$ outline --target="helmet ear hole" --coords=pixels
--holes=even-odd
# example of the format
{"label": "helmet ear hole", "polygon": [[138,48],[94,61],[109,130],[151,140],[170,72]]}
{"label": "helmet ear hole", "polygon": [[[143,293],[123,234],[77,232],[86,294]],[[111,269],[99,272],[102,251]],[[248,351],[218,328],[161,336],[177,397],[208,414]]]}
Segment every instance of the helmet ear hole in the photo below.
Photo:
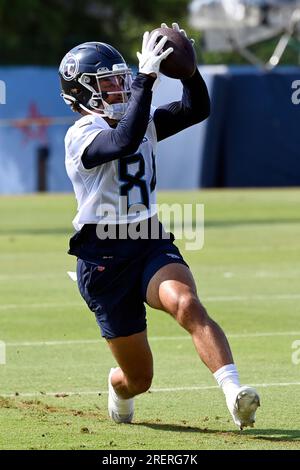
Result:
{"label": "helmet ear hole", "polygon": [[80,89],[78,88],[73,88],[70,90],[73,95],[76,95],[80,93]]}
{"label": "helmet ear hole", "polygon": [[74,87],[70,89],[70,94],[74,99],[75,100],[70,103],[70,107],[73,112],[76,112],[81,113],[80,102],[80,95],[82,92],[82,90],[81,89],[77,87]]}

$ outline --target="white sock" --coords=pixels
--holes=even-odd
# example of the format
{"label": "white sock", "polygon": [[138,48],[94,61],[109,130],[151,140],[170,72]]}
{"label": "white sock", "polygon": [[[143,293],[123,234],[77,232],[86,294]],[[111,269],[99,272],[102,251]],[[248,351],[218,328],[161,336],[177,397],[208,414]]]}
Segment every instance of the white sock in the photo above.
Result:
{"label": "white sock", "polygon": [[219,369],[213,374],[218,384],[222,389],[225,395],[230,394],[236,391],[240,386],[239,377],[237,369],[235,364],[229,364],[224,366]]}

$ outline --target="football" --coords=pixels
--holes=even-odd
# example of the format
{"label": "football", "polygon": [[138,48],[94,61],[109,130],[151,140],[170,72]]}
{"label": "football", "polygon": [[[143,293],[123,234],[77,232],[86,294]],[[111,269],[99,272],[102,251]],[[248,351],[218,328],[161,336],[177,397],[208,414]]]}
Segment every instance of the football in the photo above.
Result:
{"label": "football", "polygon": [[163,51],[171,47],[175,50],[165,59],[161,62],[160,71],[162,73],[168,77],[178,79],[186,79],[191,77],[195,72],[197,64],[194,49],[189,39],[179,32],[172,28],[164,27],[155,29],[151,33],[151,35],[158,30],[161,33],[156,41],[158,42],[162,36],[167,36],[168,40],[164,46]]}

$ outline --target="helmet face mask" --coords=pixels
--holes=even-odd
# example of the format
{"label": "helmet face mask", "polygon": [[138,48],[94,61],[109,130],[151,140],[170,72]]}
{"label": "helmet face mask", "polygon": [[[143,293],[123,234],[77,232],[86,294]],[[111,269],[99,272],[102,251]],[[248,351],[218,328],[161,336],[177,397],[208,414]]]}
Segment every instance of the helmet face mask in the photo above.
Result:
{"label": "helmet face mask", "polygon": [[132,72],[125,66],[122,71],[114,72],[116,71],[92,74],[85,73],[80,76],[78,80],[81,85],[91,92],[91,97],[88,104],[90,108],[102,116],[117,120],[121,119],[127,109],[128,101],[130,97],[132,80]]}
{"label": "helmet face mask", "polygon": [[80,108],[89,113],[96,113],[104,117],[115,120],[120,120],[126,112],[130,95],[130,91],[132,82],[132,74],[126,63],[120,53],[110,45],[104,43],[94,42],[82,44],[72,49],[63,59],[60,65],[59,72],[62,89],[62,96],[64,100],[72,109],[80,112]]}

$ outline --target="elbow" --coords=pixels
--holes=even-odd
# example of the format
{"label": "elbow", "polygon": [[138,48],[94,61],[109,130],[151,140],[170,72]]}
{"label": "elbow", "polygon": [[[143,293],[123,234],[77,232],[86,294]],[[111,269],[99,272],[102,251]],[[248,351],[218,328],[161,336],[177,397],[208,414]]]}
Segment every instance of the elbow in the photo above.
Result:
{"label": "elbow", "polygon": [[119,156],[124,156],[128,155],[133,154],[137,151],[142,141],[144,134],[142,135],[137,135],[133,136],[132,133],[129,137],[127,134],[125,138],[119,140],[119,147],[120,151],[119,152]]}
{"label": "elbow", "polygon": [[139,144],[138,142],[132,142],[132,141],[122,145],[120,149],[120,155],[118,156],[125,156],[133,154],[138,150]]}
{"label": "elbow", "polygon": [[210,105],[210,101],[208,100],[204,107],[202,102],[201,106],[199,103],[199,110],[197,114],[196,116],[195,114],[195,120],[194,124],[200,123],[201,122],[207,119],[210,115],[211,109]]}
{"label": "elbow", "polygon": [[115,158],[118,158],[135,153],[139,146],[142,139],[138,135],[134,135],[134,132],[122,128],[119,123],[118,128],[110,132],[110,137],[112,145],[114,149]]}

